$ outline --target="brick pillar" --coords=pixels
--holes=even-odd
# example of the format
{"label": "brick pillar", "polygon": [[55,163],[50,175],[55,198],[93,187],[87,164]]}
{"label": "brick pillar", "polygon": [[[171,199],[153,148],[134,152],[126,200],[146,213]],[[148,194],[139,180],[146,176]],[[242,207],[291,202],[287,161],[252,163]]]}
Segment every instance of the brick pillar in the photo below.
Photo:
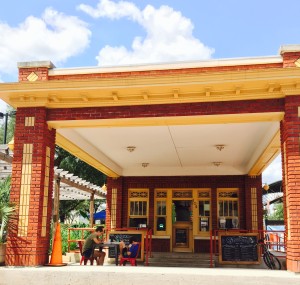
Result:
{"label": "brick pillar", "polygon": [[52,62],[48,61],[35,61],[33,62],[20,62],[18,63],[19,75],[19,81],[27,81],[31,82],[38,81],[47,81],[48,77],[49,69],[51,69],[55,67]]}
{"label": "brick pillar", "polygon": [[300,145],[299,141],[300,137],[300,120],[299,116],[300,104],[300,95],[296,96],[286,96],[285,101],[285,114],[284,119],[281,123],[281,147],[283,171],[283,186],[284,198],[285,220],[287,243],[287,269],[294,272],[300,272],[300,222],[299,224],[300,211]]}
{"label": "brick pillar", "polygon": [[257,176],[250,176],[246,175],[245,178],[245,197],[244,195],[245,200],[244,204],[245,210],[246,229],[255,231],[263,229],[263,217],[262,194],[262,179],[261,175]]}
{"label": "brick pillar", "polygon": [[12,227],[9,228],[6,256],[6,264],[10,266],[31,266],[42,265],[48,262],[48,255],[50,231],[50,224],[52,209],[52,198],[54,167],[55,135],[55,130],[48,130],[46,115],[48,111],[43,107],[35,108],[18,108],[16,118],[16,126],[14,140],[14,152],[10,200],[17,205],[18,209],[16,215],[16,220],[11,222]]}
{"label": "brick pillar", "polygon": [[123,183],[123,179],[122,177],[116,178],[109,178],[108,176],[107,181],[107,195],[106,199],[107,203],[106,214],[106,227],[107,231],[109,231],[113,228],[121,228],[122,226],[122,203],[123,199],[122,197]]}

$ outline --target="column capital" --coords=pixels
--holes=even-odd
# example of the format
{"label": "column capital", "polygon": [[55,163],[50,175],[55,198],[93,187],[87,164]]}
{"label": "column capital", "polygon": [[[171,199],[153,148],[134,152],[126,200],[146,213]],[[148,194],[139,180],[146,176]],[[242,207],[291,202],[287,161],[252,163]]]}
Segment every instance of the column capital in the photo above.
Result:
{"label": "column capital", "polygon": [[293,44],[291,45],[284,45],[280,47],[279,52],[283,59],[283,66],[284,68],[295,67],[300,67],[300,45]]}
{"label": "column capital", "polygon": [[17,64],[19,71],[19,81],[30,81],[28,82],[43,81],[48,80],[48,73],[49,69],[51,69],[55,68],[54,64],[50,61],[33,61],[31,62],[18,62]]}

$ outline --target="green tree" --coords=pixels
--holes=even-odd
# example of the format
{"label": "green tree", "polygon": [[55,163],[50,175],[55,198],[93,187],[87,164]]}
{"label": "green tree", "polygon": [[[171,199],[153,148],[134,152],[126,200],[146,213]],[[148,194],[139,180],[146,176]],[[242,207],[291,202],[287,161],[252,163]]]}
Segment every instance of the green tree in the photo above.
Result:
{"label": "green tree", "polygon": [[10,184],[10,177],[8,177],[4,180],[0,180],[0,243],[2,243],[6,241],[6,233],[8,225],[13,226],[13,224],[9,224],[9,219],[10,219],[14,217],[15,209],[16,209],[15,205],[9,202]]}
{"label": "green tree", "polygon": [[[106,176],[101,172],[74,156],[65,150],[57,146],[56,151],[55,166],[61,168],[94,184],[101,186],[103,186],[106,180]],[[79,214],[82,216],[87,218],[89,214],[89,201],[83,200],[61,200],[60,203],[59,216],[60,214],[60,221],[63,222],[67,219],[72,220],[72,214]],[[95,201],[95,212],[100,205],[106,200],[100,199]]]}
{"label": "green tree", "polygon": [[284,220],[284,212],[283,203],[278,203],[274,205],[274,213],[272,215],[268,215],[268,217],[266,217],[270,220]]}
{"label": "green tree", "polygon": [[[7,122],[7,139],[6,143],[10,142],[12,139],[14,135],[15,125],[15,110],[10,106],[8,106],[6,112],[7,113],[9,114]],[[4,140],[5,119],[5,117],[1,120],[0,121],[0,144],[3,144]]]}

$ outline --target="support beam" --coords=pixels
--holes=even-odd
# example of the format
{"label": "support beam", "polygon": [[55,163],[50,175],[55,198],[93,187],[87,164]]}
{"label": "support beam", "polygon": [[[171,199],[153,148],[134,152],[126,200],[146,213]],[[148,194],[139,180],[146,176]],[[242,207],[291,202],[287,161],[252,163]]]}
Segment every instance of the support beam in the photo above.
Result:
{"label": "support beam", "polygon": [[90,201],[90,226],[92,229],[94,222],[94,216],[93,218],[94,212],[94,194],[95,193],[91,194]]}

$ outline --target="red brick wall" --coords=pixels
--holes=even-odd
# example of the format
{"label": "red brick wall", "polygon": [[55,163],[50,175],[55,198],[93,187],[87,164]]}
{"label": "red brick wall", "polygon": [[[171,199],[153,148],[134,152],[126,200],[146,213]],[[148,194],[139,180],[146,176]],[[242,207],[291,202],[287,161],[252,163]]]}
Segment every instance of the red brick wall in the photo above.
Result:
{"label": "red brick wall", "polygon": [[[246,175],[245,180],[245,190],[244,194],[245,200],[245,206],[246,212],[245,210],[246,229],[252,229],[252,219],[251,198],[251,188],[256,188],[257,198],[257,205],[258,205],[257,209],[258,213],[258,217],[263,217],[263,209],[261,205],[262,205],[262,183],[261,176],[251,177]],[[263,219],[261,218],[259,219],[258,220],[258,229],[263,229]]]}
{"label": "red brick wall", "polygon": [[121,177],[117,178],[113,178],[107,177],[107,190],[106,217],[106,228],[108,232],[111,228],[111,217],[112,197],[112,189],[117,189],[117,201],[116,208],[117,206],[116,221],[116,227],[121,229],[122,225],[122,219],[123,199],[123,194],[122,196],[123,190],[123,178]]}
{"label": "red brick wall", "polygon": [[[298,115],[298,108],[300,105],[300,95],[298,96],[287,96],[285,100],[285,116],[283,121],[281,124],[281,138],[282,150],[283,168],[283,176],[284,202],[286,218],[285,221],[287,232],[287,269],[294,272],[300,272],[300,225],[299,223],[300,211],[300,146],[299,142],[300,136],[300,119]],[[285,149],[283,148],[285,143]]]}
{"label": "red brick wall", "polygon": [[104,107],[77,108],[61,109],[49,109],[47,119],[51,121],[64,120],[78,120],[101,119],[135,118],[157,117],[176,116],[191,116],[232,114],[255,113],[284,112],[284,99],[266,99],[264,100],[248,100],[224,102],[213,102],[191,103],[167,104],[148,105],[140,106],[126,106]]}
{"label": "red brick wall", "polygon": [[292,67],[296,67],[295,65],[295,61],[297,61],[300,57],[300,52],[289,52],[282,54],[283,60],[283,67],[285,68]]}
{"label": "red brick wall", "polygon": [[35,67],[31,68],[19,68],[19,82],[24,81],[28,81],[27,77],[33,72],[38,76],[38,81],[43,81],[48,80],[48,67]]}
{"label": "red brick wall", "polygon": [[[29,214],[28,233],[26,237],[18,237],[17,232],[17,228],[11,227],[9,233],[7,245],[6,265],[21,265],[32,266],[45,264],[48,260],[48,253],[50,233],[50,223],[52,211],[52,192],[54,169],[55,131],[56,130],[49,130],[46,121],[46,108],[19,108],[16,117],[16,127],[14,141],[14,154],[12,176],[12,180],[10,200],[18,206],[20,201],[21,173],[22,169],[23,147],[24,143],[33,144],[32,169],[32,175],[30,193],[30,202]],[[42,218],[44,187],[46,146],[50,147],[51,153],[50,172],[48,202],[48,215],[46,237],[41,237]],[[35,125],[31,127],[25,127],[24,124],[26,116],[30,117],[35,116]],[[12,222],[16,227],[18,224],[18,220]]]}
{"label": "red brick wall", "polygon": [[[262,184],[260,175],[255,178],[250,178],[247,176],[191,176],[189,177],[176,176],[172,177],[123,177],[122,182],[122,197],[118,195],[119,203],[123,203],[120,208],[121,218],[121,227],[128,227],[128,188],[149,188],[149,218],[148,223],[150,227],[154,228],[154,189],[159,188],[212,188],[212,225],[213,229],[217,229],[217,188],[239,188],[240,190],[239,204],[240,216],[240,227],[243,229],[252,229],[251,218],[251,195],[249,199],[249,187],[257,187],[258,201],[258,225],[259,229],[262,229],[262,218],[261,187]],[[110,182],[114,180],[110,178],[108,184],[108,194],[110,191]],[[109,205],[111,197],[109,193],[106,200]]]}
{"label": "red brick wall", "polygon": [[118,78],[150,76],[152,77],[159,76],[179,75],[184,74],[192,74],[214,72],[227,72],[247,70],[267,69],[278,68],[282,68],[282,63],[273,63],[271,64],[263,64],[249,65],[227,66],[206,67],[194,68],[171,69],[161,70],[135,71],[127,72],[122,72],[100,73],[85,74],[63,75],[59,75],[49,76],[49,80],[81,80],[103,78]]}

